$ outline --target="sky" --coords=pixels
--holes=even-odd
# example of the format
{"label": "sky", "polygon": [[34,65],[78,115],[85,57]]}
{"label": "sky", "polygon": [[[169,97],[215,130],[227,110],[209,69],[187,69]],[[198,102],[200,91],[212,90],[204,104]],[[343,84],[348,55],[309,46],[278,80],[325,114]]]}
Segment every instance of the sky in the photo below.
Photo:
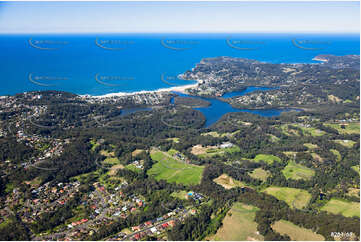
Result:
{"label": "sky", "polygon": [[162,33],[183,32],[194,33],[216,33],[220,32],[229,33],[249,33],[256,32],[267,33],[271,32],[278,33],[291,33],[295,32],[306,33],[359,33],[360,25],[360,2],[256,2],[251,2],[0,2],[0,33]]}

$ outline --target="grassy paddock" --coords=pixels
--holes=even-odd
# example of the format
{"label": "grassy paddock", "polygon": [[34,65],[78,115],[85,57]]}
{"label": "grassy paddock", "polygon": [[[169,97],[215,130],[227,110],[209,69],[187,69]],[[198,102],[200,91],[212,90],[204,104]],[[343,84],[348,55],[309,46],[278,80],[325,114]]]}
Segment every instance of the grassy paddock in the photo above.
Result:
{"label": "grassy paddock", "polygon": [[259,209],[253,206],[240,203],[235,203],[222,222],[223,226],[219,228],[216,234],[206,239],[218,241],[249,241],[258,240],[256,241],[264,240],[263,236],[258,233],[257,228],[257,223],[254,221],[256,213]]}
{"label": "grassy paddock", "polygon": [[177,184],[192,185],[198,184],[200,183],[204,167],[205,166],[199,166],[191,164],[187,164],[183,162],[176,159],[166,152],[158,151],[151,151],[151,158],[155,161],[157,161],[148,172],[148,175],[153,176],[158,180],[164,179],[168,182],[176,182]]}
{"label": "grassy paddock", "polygon": [[278,157],[273,155],[267,154],[259,154],[253,159],[256,163],[257,162],[263,161],[268,164],[273,164],[275,162],[281,162],[281,159]]}
{"label": "grassy paddock", "polygon": [[282,235],[287,235],[294,241],[323,241],[326,239],[321,235],[316,233],[309,229],[306,229],[298,226],[288,221],[284,220],[280,220],[278,221],[277,221],[271,226],[273,230],[274,230]]}
{"label": "grassy paddock", "polygon": [[309,202],[311,198],[311,194],[310,194],[306,191],[302,189],[291,188],[285,187],[280,187],[272,186],[263,190],[263,193],[264,192],[277,198],[277,199],[285,201],[291,208],[296,208],[300,209],[306,207]]}
{"label": "grassy paddock", "polygon": [[258,179],[264,181],[266,181],[269,176],[270,176],[270,172],[265,170],[261,168],[258,168],[254,170],[253,171],[248,173],[252,178]]}
{"label": "grassy paddock", "polygon": [[357,166],[352,166],[351,168],[360,174],[360,165],[355,165]]}
{"label": "grassy paddock", "polygon": [[302,165],[298,164],[293,161],[289,161],[288,165],[282,170],[283,175],[287,178],[285,179],[301,180],[299,179],[309,180],[314,176],[315,172],[315,171],[309,168]]}
{"label": "grassy paddock", "polygon": [[334,142],[335,142],[342,145],[347,148],[352,148],[353,146],[356,142],[351,140],[334,140]]}
{"label": "grassy paddock", "polygon": [[339,161],[341,161],[342,158],[340,152],[338,150],[334,149],[330,149],[330,152],[334,154],[336,156],[336,160]]}
{"label": "grassy paddock", "polygon": [[350,202],[338,199],[332,198],[326,205],[321,208],[322,211],[326,211],[330,213],[336,214],[340,214],[346,217],[351,217],[355,216],[360,217],[360,203],[352,202]]}
{"label": "grassy paddock", "polygon": [[234,179],[226,174],[223,174],[217,178],[213,180],[214,182],[220,185],[226,189],[230,189],[236,187],[243,187],[247,186],[243,183],[239,181]]}
{"label": "grassy paddock", "polygon": [[[325,125],[335,129],[341,134],[359,134],[360,132],[360,124],[359,122],[356,122],[352,123],[348,123],[344,124],[332,123],[325,124]],[[343,127],[345,128],[342,128]]]}

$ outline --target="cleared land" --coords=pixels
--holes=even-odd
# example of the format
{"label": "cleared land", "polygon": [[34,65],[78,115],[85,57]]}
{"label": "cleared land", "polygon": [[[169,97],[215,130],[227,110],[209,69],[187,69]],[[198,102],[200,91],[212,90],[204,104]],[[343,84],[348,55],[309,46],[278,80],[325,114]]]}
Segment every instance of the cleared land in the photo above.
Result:
{"label": "cleared land", "polygon": [[253,206],[240,203],[235,203],[222,222],[223,226],[219,228],[216,234],[207,239],[211,240],[220,241],[252,241],[254,240],[259,241],[264,240],[263,236],[258,233],[257,228],[257,223],[254,221],[256,213],[259,209]]}
{"label": "cleared land", "polygon": [[296,225],[288,221],[284,220],[280,220],[275,222],[275,223],[271,225],[272,229],[281,234],[282,235],[287,235],[294,241],[322,241],[326,239],[321,235],[314,232],[312,230],[303,228]]}
{"label": "cleared land", "polygon": [[311,196],[307,191],[300,189],[284,187],[277,187],[273,186],[265,189],[264,192],[277,198],[277,199],[285,201],[291,208],[296,208],[300,209],[305,207],[309,202],[311,198]]}
{"label": "cleared land", "polygon": [[290,151],[286,151],[282,153],[286,154],[285,155],[291,158],[294,158],[295,154],[296,156],[298,152]]}
{"label": "cleared land", "polygon": [[310,143],[306,143],[303,145],[309,149],[315,149],[319,147],[315,144]]}
{"label": "cleared land", "polygon": [[177,184],[181,183],[187,185],[192,185],[200,183],[204,167],[205,166],[199,166],[190,164],[186,164],[186,163],[176,159],[171,155],[166,152],[164,152],[157,150],[153,150],[151,153],[151,158],[155,161],[157,161],[147,173],[151,176],[153,176],[158,180],[164,179],[168,182],[176,182]]}
{"label": "cleared land", "polygon": [[217,155],[223,155],[227,153],[233,153],[241,151],[239,147],[235,145],[231,147],[227,148],[221,148],[217,146],[210,146],[204,147],[201,145],[197,145],[192,147],[191,153],[200,157],[209,157]]}
{"label": "cleared land", "polygon": [[188,191],[187,193],[187,191],[183,191],[184,190],[180,191],[177,191],[172,193],[171,196],[174,197],[184,200],[188,199],[187,198]]}
{"label": "cleared land", "polygon": [[252,178],[258,179],[264,181],[266,181],[269,176],[270,176],[270,172],[265,170],[261,168],[258,168],[254,170],[253,171],[248,173]]}
{"label": "cleared land", "polygon": [[247,186],[243,183],[239,181],[234,179],[226,174],[222,174],[222,175],[215,179],[213,181],[218,184],[222,186],[226,189],[230,189],[236,187],[243,187]]}
{"label": "cleared land", "polygon": [[121,164],[117,165],[112,166],[109,172],[109,175],[113,176],[117,174],[115,173],[120,169],[124,169],[124,166]]}
{"label": "cleared land", "polygon": [[115,156],[114,152],[110,152],[106,150],[102,150],[101,149],[100,154],[104,156],[109,157]]}
{"label": "cleared land", "polygon": [[267,154],[259,154],[253,159],[256,163],[257,162],[263,161],[268,164],[273,164],[273,162],[281,162],[281,159],[278,157],[273,155]]}
{"label": "cleared land", "polygon": [[298,164],[293,161],[289,161],[288,165],[282,170],[283,175],[288,179],[300,180],[301,179],[308,180],[312,178],[314,176],[315,172],[315,171],[305,166]]}
{"label": "cleared land", "polygon": [[327,133],[323,131],[315,128],[313,127],[306,127],[299,125],[295,125],[298,127],[302,129],[303,133],[307,135],[307,134],[315,137],[316,136],[321,136]]}
{"label": "cleared land", "polygon": [[335,140],[333,141],[344,146],[348,148],[352,148],[353,146],[356,142],[351,140]]}
{"label": "cleared land", "polygon": [[179,138],[175,137],[173,138],[167,138],[167,140],[173,141],[175,143],[179,143]]}
{"label": "cleared land", "polygon": [[360,124],[359,122],[355,122],[353,123],[346,123],[342,124],[336,123],[329,123],[325,124],[325,125],[335,129],[341,134],[359,134],[360,132]]}
{"label": "cleared land", "polygon": [[221,133],[221,134],[215,131],[207,132],[208,133],[203,133],[200,135],[205,136],[209,135],[216,138],[221,137],[231,137],[240,132],[240,130],[237,130],[237,131],[230,133],[229,132],[225,133]]}
{"label": "cleared land", "polygon": [[340,152],[338,150],[334,149],[330,149],[330,153],[331,152],[336,156],[336,160],[339,161],[341,161],[341,157],[342,159]]}
{"label": "cleared land", "polygon": [[341,214],[346,217],[351,217],[355,216],[360,217],[360,203],[344,201],[342,200],[332,198],[325,206],[324,205],[321,209],[322,211],[326,211],[330,213],[337,214]]}
{"label": "cleared land", "polygon": [[323,158],[319,155],[316,153],[311,153],[312,158],[315,160],[320,161],[318,162],[323,162]]}
{"label": "cleared land", "polygon": [[360,165],[357,165],[355,166],[350,167],[360,174]]}
{"label": "cleared land", "polygon": [[348,191],[347,195],[352,196],[354,196],[360,198],[360,189],[354,188],[349,188]]}
{"label": "cleared land", "polygon": [[132,152],[132,156],[135,157],[144,151],[145,150],[139,149],[137,149]]}

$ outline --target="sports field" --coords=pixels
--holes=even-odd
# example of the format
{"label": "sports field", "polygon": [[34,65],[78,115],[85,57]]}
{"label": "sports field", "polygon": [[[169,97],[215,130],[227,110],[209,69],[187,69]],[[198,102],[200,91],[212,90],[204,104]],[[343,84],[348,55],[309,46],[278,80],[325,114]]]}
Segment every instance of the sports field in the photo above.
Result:
{"label": "sports field", "polygon": [[315,172],[315,171],[305,166],[298,164],[293,161],[289,161],[288,165],[282,170],[283,175],[288,179],[298,180],[302,179],[307,180],[311,179],[314,176]]}
{"label": "sports field", "polygon": [[205,166],[199,166],[191,164],[186,164],[185,162],[178,160],[171,155],[166,152],[164,152],[157,150],[153,150],[151,153],[151,158],[155,161],[157,161],[147,173],[149,175],[155,177],[156,180],[164,179],[168,182],[175,182],[178,184],[180,183],[186,185],[192,185],[200,183],[204,167]]}
{"label": "sports field", "polygon": [[280,187],[272,186],[263,190],[264,192],[277,198],[277,199],[285,201],[291,208],[295,208],[300,209],[304,208],[309,202],[311,198],[311,194],[310,194],[306,191],[302,189],[291,188],[285,187]]}

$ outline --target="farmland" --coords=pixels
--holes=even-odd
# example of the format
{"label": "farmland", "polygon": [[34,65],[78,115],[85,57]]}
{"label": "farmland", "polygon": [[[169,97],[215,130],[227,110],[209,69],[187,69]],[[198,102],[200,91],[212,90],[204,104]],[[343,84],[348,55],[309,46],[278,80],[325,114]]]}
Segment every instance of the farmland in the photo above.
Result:
{"label": "farmland", "polygon": [[325,206],[321,208],[322,211],[326,211],[330,213],[337,214],[341,214],[346,217],[351,217],[355,216],[360,217],[360,203],[344,201],[344,200],[335,199],[331,199]]}
{"label": "farmland", "polygon": [[222,223],[224,223],[222,227],[218,229],[217,233],[209,238],[209,240],[222,241],[235,241],[258,240],[263,240],[263,236],[258,234],[257,227],[257,223],[254,221],[256,213],[259,208],[241,203],[235,203],[224,219]]}
{"label": "farmland", "polygon": [[312,178],[313,175],[314,177],[315,171],[309,168],[299,164],[293,161],[289,161],[288,165],[282,170],[283,175],[288,179],[298,180],[301,179],[308,180]]}
{"label": "farmland", "polygon": [[306,207],[309,202],[311,198],[311,196],[307,191],[300,189],[284,187],[278,187],[272,186],[265,189],[264,192],[277,198],[277,199],[285,201],[291,208],[296,208],[300,209]]}
{"label": "farmland", "polygon": [[330,153],[331,152],[336,156],[336,160],[339,161],[341,161],[342,158],[340,152],[338,150],[334,149],[330,149]]}
{"label": "farmland", "polygon": [[190,185],[199,184],[201,179],[204,166],[198,166],[190,164],[186,164],[186,163],[176,159],[171,155],[165,152],[154,150],[151,153],[151,158],[155,161],[157,161],[149,171],[148,169],[148,175],[155,177],[155,179],[159,180],[163,179],[168,182],[172,182],[181,183],[185,185]]}
{"label": "farmland", "polygon": [[311,230],[300,227],[288,221],[284,220],[278,220],[280,221],[276,221],[272,226],[272,230],[273,228],[274,230],[282,235],[287,235],[294,241],[322,241],[326,239],[321,235],[317,234]]}
{"label": "farmland", "polygon": [[337,123],[329,123],[325,124],[325,125],[335,129],[341,134],[359,134],[360,132],[360,124],[359,122],[356,122],[352,123],[343,124]]}
{"label": "farmland", "polygon": [[263,161],[268,164],[273,164],[275,162],[279,162],[282,160],[278,157],[273,155],[267,154],[258,154],[253,160],[253,161],[258,162]]}
{"label": "farmland", "polygon": [[229,154],[235,153],[240,151],[240,149],[239,147],[234,145],[235,146],[224,148],[222,148],[218,146],[212,146],[202,147],[201,145],[197,145],[193,147],[192,148],[192,154],[197,155],[200,157],[207,158],[205,157],[210,157],[218,155],[221,156],[226,154],[227,153],[231,153]]}
{"label": "farmland", "polygon": [[335,140],[333,141],[344,146],[348,148],[352,148],[353,146],[356,142],[351,140]]}
{"label": "farmland", "polygon": [[213,181],[218,184],[222,186],[226,189],[230,189],[236,187],[244,187],[245,185],[245,184],[232,178],[226,174],[222,174],[222,175],[215,179]]}
{"label": "farmland", "polygon": [[251,172],[249,172],[249,174],[252,178],[259,179],[259,180],[266,181],[269,176],[270,176],[270,172],[267,171],[261,168],[258,168],[256,169]]}

